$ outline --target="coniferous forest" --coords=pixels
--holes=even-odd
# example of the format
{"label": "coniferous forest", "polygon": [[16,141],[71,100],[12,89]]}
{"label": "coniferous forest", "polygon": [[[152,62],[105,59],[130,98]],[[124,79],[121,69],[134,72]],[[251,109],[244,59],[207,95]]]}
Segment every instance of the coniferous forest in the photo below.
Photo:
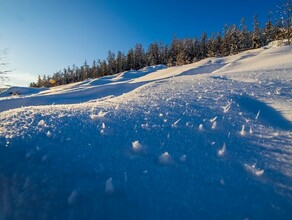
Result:
{"label": "coniferous forest", "polygon": [[253,17],[253,26],[251,29],[246,25],[245,18],[242,18],[239,25],[225,25],[222,32],[208,36],[204,33],[199,37],[179,39],[174,36],[169,46],[161,42],[155,42],[150,44],[146,51],[139,42],[126,53],[119,51],[116,53],[109,51],[106,59],[102,60],[98,59],[93,61],[92,66],[85,61],[83,65],[79,67],[75,65],[70,66],[48,76],[43,76],[39,75],[37,81],[30,84],[31,87],[49,87],[67,84],[75,82],[79,82],[91,78],[97,78],[122,72],[132,70],[137,70],[147,66],[163,64],[169,67],[193,63],[209,57],[219,57],[233,55],[246,50],[259,48],[275,40],[281,40],[288,39],[288,44],[290,44],[291,32],[291,15],[285,18],[282,16],[274,21],[272,12],[270,13],[267,20],[263,26],[261,26],[256,16]]}

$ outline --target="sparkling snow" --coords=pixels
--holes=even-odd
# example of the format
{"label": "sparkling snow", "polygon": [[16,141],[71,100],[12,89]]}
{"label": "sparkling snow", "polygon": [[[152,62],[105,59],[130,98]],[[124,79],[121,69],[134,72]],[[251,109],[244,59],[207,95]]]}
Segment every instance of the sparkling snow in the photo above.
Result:
{"label": "sparkling snow", "polygon": [[[219,219],[290,219],[292,215],[292,81],[292,46],[279,47],[272,44],[263,48],[243,52],[237,55],[221,58],[208,58],[197,63],[176,67],[155,66],[96,79],[48,89],[12,88],[0,95],[0,219]],[[20,93],[10,94],[12,90]]]}

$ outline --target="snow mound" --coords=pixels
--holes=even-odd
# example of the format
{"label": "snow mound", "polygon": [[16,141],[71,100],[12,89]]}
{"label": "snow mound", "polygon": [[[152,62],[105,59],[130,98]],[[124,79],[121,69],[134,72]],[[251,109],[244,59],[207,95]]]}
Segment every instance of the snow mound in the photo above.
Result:
{"label": "snow mound", "polygon": [[38,88],[22,87],[11,87],[4,91],[5,92],[0,93],[0,98],[2,97],[19,96],[25,96],[33,94],[36,94],[49,89],[45,88]]}
{"label": "snow mound", "polygon": [[148,73],[163,69],[168,68],[166,66],[161,64],[161,65],[148,66],[141,69],[139,70],[141,71],[148,72]]}

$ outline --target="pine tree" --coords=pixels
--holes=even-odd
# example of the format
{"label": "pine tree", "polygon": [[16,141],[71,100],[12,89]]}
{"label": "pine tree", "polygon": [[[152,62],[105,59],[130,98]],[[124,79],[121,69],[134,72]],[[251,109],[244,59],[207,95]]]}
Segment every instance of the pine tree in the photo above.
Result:
{"label": "pine tree", "polygon": [[203,33],[200,40],[200,47],[199,58],[200,60],[206,58],[208,54],[207,42],[208,38],[206,33],[204,31]]}
{"label": "pine tree", "polygon": [[270,12],[269,15],[268,20],[265,25],[264,32],[265,39],[266,43],[268,43],[274,40],[275,38],[275,28],[272,23],[272,12]]}
{"label": "pine tree", "polygon": [[117,72],[119,73],[125,71],[126,69],[126,58],[124,54],[120,51],[118,51],[116,61]]}
{"label": "pine tree", "polygon": [[150,66],[155,65],[156,65],[160,64],[159,55],[159,48],[158,43],[155,42],[155,43],[150,44],[149,49],[148,47],[147,58]]}
{"label": "pine tree", "polygon": [[221,47],[222,54],[221,52],[222,56],[226,56],[230,55],[230,41],[229,37],[230,27],[226,24],[224,27],[224,35],[222,41],[222,49]]}
{"label": "pine tree", "polygon": [[97,63],[94,59],[91,69],[90,73],[91,72],[90,76],[91,75],[90,77],[93,78],[97,78],[98,76],[97,71],[98,71],[97,67]]}
{"label": "pine tree", "polygon": [[111,51],[108,52],[107,61],[107,73],[105,74],[109,75],[113,75],[113,74],[117,73],[116,63],[115,54]]}
{"label": "pine tree", "polygon": [[229,32],[229,36],[230,50],[230,54],[233,55],[238,53],[239,51],[238,44],[239,46],[239,31],[235,24],[233,24],[230,29]]}
{"label": "pine tree", "polygon": [[107,64],[105,60],[101,61],[99,61],[100,63],[99,62],[100,72],[100,77],[102,77],[108,75],[108,68]]}
{"label": "pine tree", "polygon": [[284,34],[288,41],[288,45],[292,44],[291,43],[292,33],[291,26],[292,28],[292,0],[285,0],[283,4],[281,6],[281,13],[280,18],[281,16],[282,23],[284,26]]}
{"label": "pine tree", "polygon": [[185,55],[186,59],[185,63],[188,64],[193,63],[193,62],[195,55],[195,49],[193,39],[185,39],[183,46],[185,47]]}
{"label": "pine tree", "polygon": [[208,53],[208,57],[215,57],[215,46],[216,38],[214,33],[212,33],[211,37],[208,41],[207,47]]}
{"label": "pine tree", "polygon": [[79,79],[80,78],[82,80],[88,79],[89,65],[88,65],[86,60],[85,59],[83,66],[81,66]]}
{"label": "pine tree", "polygon": [[214,56],[218,57],[222,56],[222,39],[220,31],[218,34],[217,32],[217,36],[214,42],[213,49]]}
{"label": "pine tree", "polygon": [[130,49],[127,54],[127,58],[126,62],[127,62],[126,66],[126,70],[130,70],[134,69],[134,53],[133,49]]}
{"label": "pine tree", "polygon": [[193,62],[195,62],[199,61],[200,51],[199,52],[200,46],[200,41],[196,38],[198,37],[193,37],[195,38],[191,41],[193,41],[194,55]]}
{"label": "pine tree", "polygon": [[250,49],[252,46],[252,42],[250,32],[248,32],[248,28],[245,21],[245,18],[242,18],[240,24],[239,39],[238,48],[239,46],[239,51],[244,51],[242,50]]}
{"label": "pine tree", "polygon": [[287,0],[286,4],[287,20],[286,18],[287,28],[287,32],[288,44],[291,45],[292,32],[291,27],[292,29],[291,25],[292,27],[292,0]]}
{"label": "pine tree", "polygon": [[279,20],[281,19],[277,20],[275,31],[275,36],[276,40],[284,40],[285,38],[285,31],[281,20]]}
{"label": "pine tree", "polygon": [[39,87],[42,87],[42,80],[40,75],[38,75],[38,79],[36,84],[38,88]]}
{"label": "pine tree", "polygon": [[160,53],[159,51],[160,56],[161,64],[166,65],[167,65],[167,64],[169,57],[169,50],[167,45],[162,45],[164,44],[160,43],[160,49],[159,47]]}
{"label": "pine tree", "polygon": [[177,36],[174,36],[171,43],[169,51],[169,57],[167,63],[168,66],[175,66],[177,61],[177,56],[179,52],[179,40],[175,37]]}
{"label": "pine tree", "polygon": [[256,14],[254,17],[253,25],[252,42],[252,48],[258,48],[262,46],[263,46],[262,35],[259,23]]}

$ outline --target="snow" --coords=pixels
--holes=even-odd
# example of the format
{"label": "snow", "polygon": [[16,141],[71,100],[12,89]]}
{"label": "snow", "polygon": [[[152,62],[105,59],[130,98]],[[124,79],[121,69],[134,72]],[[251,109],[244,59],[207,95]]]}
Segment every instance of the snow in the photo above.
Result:
{"label": "snow", "polygon": [[167,152],[165,152],[159,156],[159,163],[165,165],[170,164],[172,163],[172,159],[169,153]]}
{"label": "snow", "polygon": [[[196,219],[290,219],[292,215],[292,145],[292,47],[271,44],[263,48],[243,52],[237,55],[221,58],[210,58],[188,65],[167,68],[163,65],[145,68],[138,71],[130,71],[115,75],[48,89],[12,88],[0,95],[0,210],[1,219]],[[9,91],[17,90],[21,92],[13,96]]]}
{"label": "snow", "polygon": [[138,142],[140,141],[136,141],[132,142],[132,148],[134,152],[137,152],[141,151],[142,147],[142,145]]}

